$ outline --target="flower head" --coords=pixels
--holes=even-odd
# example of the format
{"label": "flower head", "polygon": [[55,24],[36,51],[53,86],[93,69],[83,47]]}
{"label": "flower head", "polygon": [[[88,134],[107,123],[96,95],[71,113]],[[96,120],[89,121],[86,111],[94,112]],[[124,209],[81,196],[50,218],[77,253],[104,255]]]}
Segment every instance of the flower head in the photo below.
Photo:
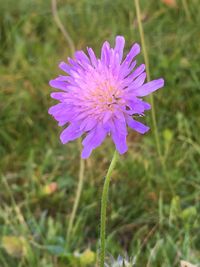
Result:
{"label": "flower head", "polygon": [[164,81],[162,78],[145,83],[146,75],[144,63],[136,68],[135,56],[140,53],[140,45],[134,44],[129,52],[123,60],[123,52],[125,41],[123,36],[116,36],[115,48],[111,48],[109,43],[105,42],[102,47],[101,54],[101,58],[97,58],[92,48],[87,48],[88,56],[82,51],[75,52],[74,59],[68,58],[68,64],[62,61],[59,65],[60,69],[64,71],[68,75],[61,75],[55,79],[50,81],[50,85],[61,91],[52,93],[51,97],[58,100],[60,103],[54,106],[49,109],[49,113],[58,121],[59,126],[67,125],[60,135],[61,142],[64,144],[81,136],[86,135],[82,142],[83,146],[82,157],[85,158],[89,157],[92,151],[102,143],[107,135],[111,136],[116,148],[121,155],[128,150],[126,141],[127,133],[127,126],[144,135],[150,128],[132,118],[135,115],[143,116],[145,110],[149,110],[151,106],[141,98],[164,86]]}

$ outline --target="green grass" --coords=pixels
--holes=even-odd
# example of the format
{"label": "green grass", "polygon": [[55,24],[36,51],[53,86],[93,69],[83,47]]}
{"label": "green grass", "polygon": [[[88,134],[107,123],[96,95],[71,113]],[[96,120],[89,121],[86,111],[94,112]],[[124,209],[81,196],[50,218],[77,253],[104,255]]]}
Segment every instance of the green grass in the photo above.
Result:
{"label": "green grass", "polygon": [[[78,266],[78,259],[74,255],[75,251],[83,252],[88,248],[96,253],[98,247],[100,202],[103,179],[114,149],[111,142],[108,138],[103,146],[95,151],[86,163],[85,182],[78,211],[69,245],[65,242],[68,222],[72,208],[78,177],[79,154],[77,141],[66,146],[60,145],[59,136],[60,130],[53,119],[46,112],[53,103],[49,96],[51,89],[47,82],[59,73],[57,63],[71,54],[68,46],[52,17],[50,1],[0,0],[0,73],[1,77],[0,88],[0,167],[1,171],[0,210],[0,267],[43,267],[84,266],[85,257]],[[160,140],[167,170],[164,173],[158,157],[153,130],[143,137],[131,132],[128,138],[129,150],[121,159],[113,175],[110,190],[109,202],[108,235],[107,251],[115,257],[126,252],[132,257],[137,256],[137,267],[179,267],[181,258],[197,265],[200,261],[200,207],[199,203],[200,193],[200,146],[199,142],[200,122],[199,114],[200,110],[200,45],[200,5],[198,0],[187,1],[191,20],[189,20],[182,6],[182,1],[177,1],[179,8],[171,10],[160,1],[142,0],[141,6],[144,17],[143,23],[147,48],[149,57],[151,78],[165,77],[166,87],[154,95],[157,121]],[[106,39],[113,43],[115,35],[120,34],[125,35],[127,52],[133,42],[140,42],[135,9],[133,0],[120,1],[64,0],[58,2],[59,15],[73,40],[77,49],[83,49],[87,46],[92,46],[98,54],[102,42]],[[59,188],[49,196],[44,189],[52,182],[56,182]],[[20,245],[14,245],[14,241],[10,239],[8,246],[14,248],[9,252],[5,247],[6,236],[16,237]],[[151,115],[149,111],[144,121],[152,126]],[[174,194],[170,191],[169,182],[172,186]],[[139,61],[144,61],[141,54]]]}

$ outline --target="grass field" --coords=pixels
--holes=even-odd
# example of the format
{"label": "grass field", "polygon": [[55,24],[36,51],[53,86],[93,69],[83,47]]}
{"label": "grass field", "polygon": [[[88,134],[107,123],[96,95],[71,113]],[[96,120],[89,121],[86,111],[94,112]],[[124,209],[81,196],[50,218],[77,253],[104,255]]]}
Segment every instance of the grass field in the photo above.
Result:
{"label": "grass field", "polygon": [[[60,61],[66,59],[71,52],[65,38],[58,28],[52,16],[51,1],[45,0],[0,0],[0,159],[0,236],[1,240],[0,253],[0,267],[74,267],[95,266],[95,258],[98,247],[100,202],[103,180],[115,147],[108,138],[92,155],[86,162],[83,189],[71,235],[67,237],[67,228],[74,201],[79,169],[79,147],[77,141],[64,146],[60,144],[59,135],[60,129],[46,111],[55,101],[50,99],[51,89],[47,83],[59,73],[57,66]],[[158,0],[140,0],[146,45],[150,64],[151,79],[164,77],[166,83],[165,87],[154,94],[154,98],[159,138],[165,167],[161,164],[156,147],[151,112],[147,112],[143,121],[152,127],[151,131],[142,137],[131,131],[128,140],[129,150],[120,160],[113,174],[110,190],[108,212],[107,247],[108,255],[118,256],[127,253],[131,257],[136,257],[136,267],[178,267],[182,259],[200,266],[200,189],[200,145],[199,141],[200,125],[200,33],[200,0],[177,1],[177,8],[171,8]],[[98,1],[86,0],[59,0],[58,5],[58,13],[63,24],[69,33],[77,50],[90,46],[99,54],[100,47],[104,40],[109,40],[112,44],[116,35],[124,35],[126,39],[126,52],[135,41],[141,43],[135,7],[133,0]],[[144,61],[142,53],[139,57],[139,63]]]}

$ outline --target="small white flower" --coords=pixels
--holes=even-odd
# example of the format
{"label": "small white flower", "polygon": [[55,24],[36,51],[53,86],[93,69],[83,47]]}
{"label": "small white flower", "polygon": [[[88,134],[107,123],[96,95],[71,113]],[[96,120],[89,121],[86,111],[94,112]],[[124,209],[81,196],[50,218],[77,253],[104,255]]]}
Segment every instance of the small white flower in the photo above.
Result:
{"label": "small white flower", "polygon": [[109,261],[109,262],[105,264],[105,267],[135,267],[135,263],[134,260],[128,259],[128,257],[123,258],[123,257],[119,255],[116,261],[112,256]]}

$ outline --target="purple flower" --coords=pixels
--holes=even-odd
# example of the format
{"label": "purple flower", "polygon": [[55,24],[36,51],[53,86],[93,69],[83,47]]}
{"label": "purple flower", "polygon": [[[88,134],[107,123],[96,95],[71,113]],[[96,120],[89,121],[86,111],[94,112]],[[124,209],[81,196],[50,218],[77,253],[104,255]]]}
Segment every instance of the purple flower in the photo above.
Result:
{"label": "purple flower", "polygon": [[123,60],[123,52],[125,41],[123,36],[116,36],[115,48],[111,48],[109,43],[105,42],[102,47],[100,60],[97,58],[92,48],[87,48],[88,56],[82,51],[77,51],[74,56],[74,59],[68,58],[68,64],[62,61],[59,65],[60,69],[64,71],[68,75],[61,75],[55,79],[50,81],[50,85],[61,91],[52,93],[51,97],[59,101],[59,103],[49,109],[49,113],[57,120],[59,126],[67,125],[60,135],[61,142],[64,144],[77,138],[84,135],[82,157],[85,158],[89,157],[93,149],[101,145],[107,135],[111,136],[116,148],[121,155],[127,151],[126,136],[127,138],[127,126],[142,134],[148,131],[150,128],[134,119],[134,115],[144,116],[144,111],[151,108],[150,104],[142,100],[141,98],[164,86],[164,81],[162,78],[145,83],[146,75],[144,63],[136,68],[136,63],[135,56],[140,53],[140,45],[134,44],[129,52]]}

